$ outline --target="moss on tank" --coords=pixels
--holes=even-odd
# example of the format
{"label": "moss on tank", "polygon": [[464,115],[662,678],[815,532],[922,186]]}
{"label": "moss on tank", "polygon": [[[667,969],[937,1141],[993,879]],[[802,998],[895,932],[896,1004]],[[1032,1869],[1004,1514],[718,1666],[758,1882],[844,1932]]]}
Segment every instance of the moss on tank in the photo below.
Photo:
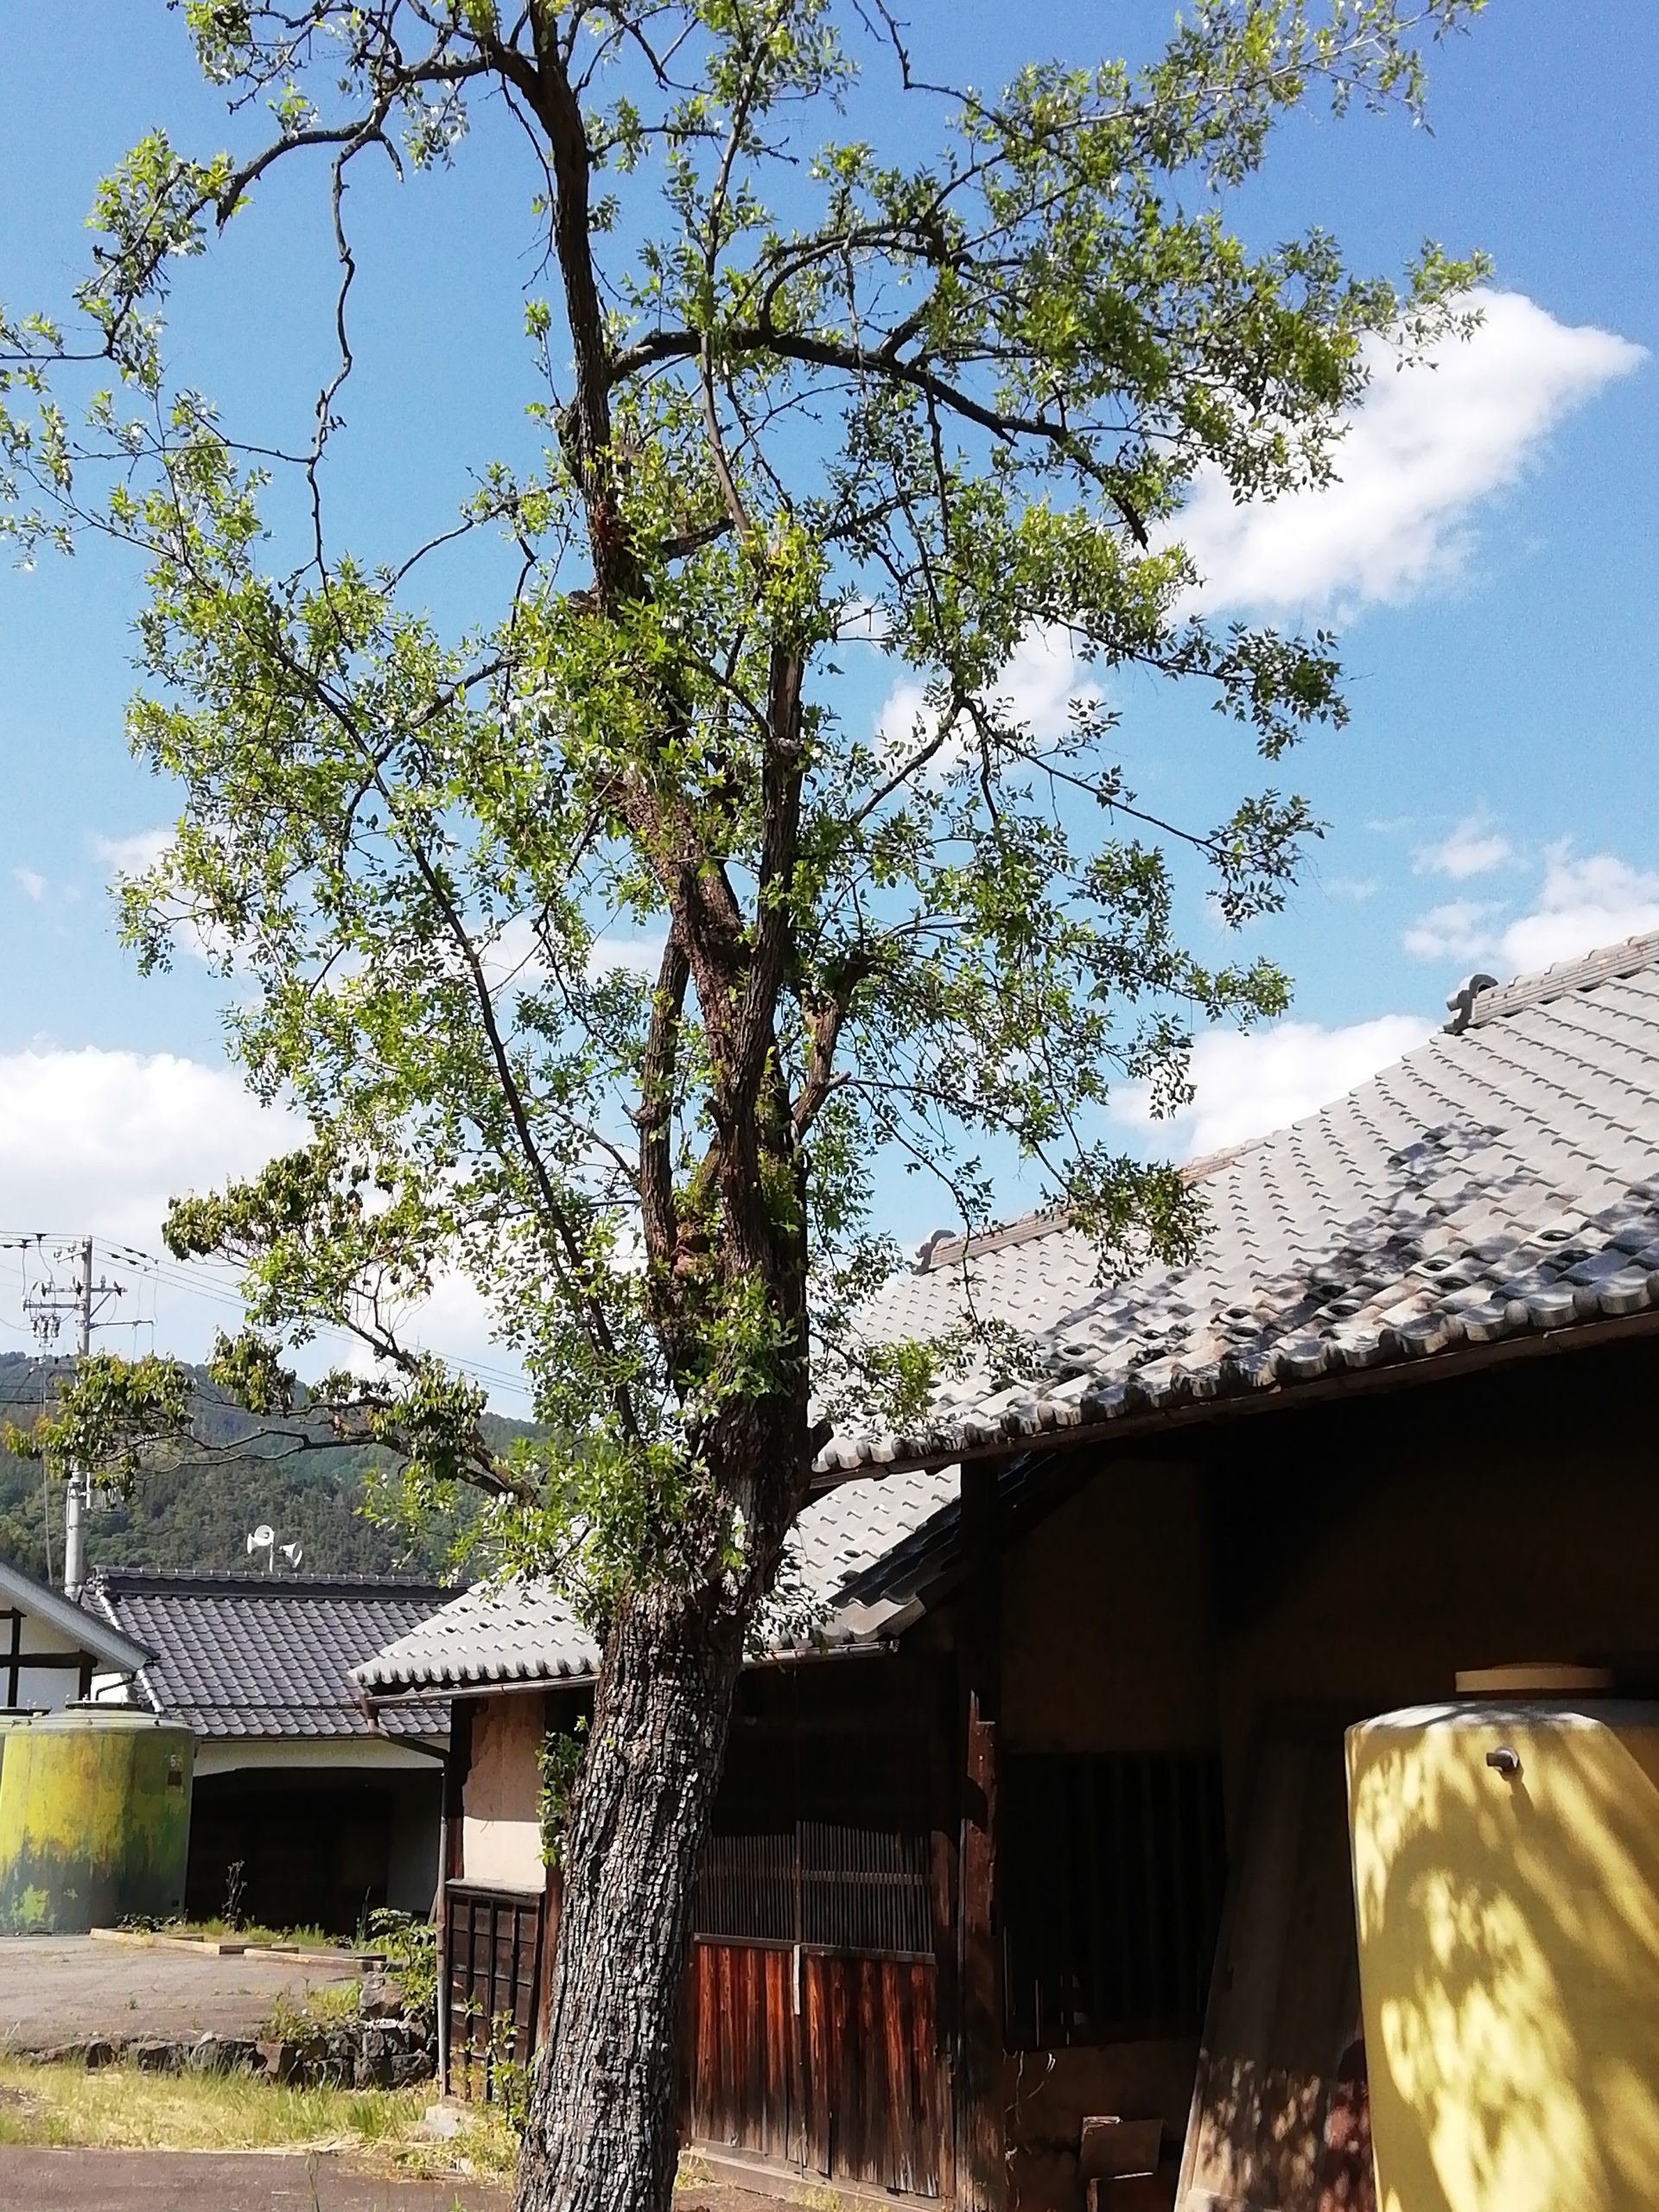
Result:
{"label": "moss on tank", "polygon": [[128,1707],[84,1704],[39,1717],[26,1729],[10,1731],[0,1770],[0,1933],[72,1933],[137,1916],[166,1917],[182,1910],[194,1754],[191,1731]]}

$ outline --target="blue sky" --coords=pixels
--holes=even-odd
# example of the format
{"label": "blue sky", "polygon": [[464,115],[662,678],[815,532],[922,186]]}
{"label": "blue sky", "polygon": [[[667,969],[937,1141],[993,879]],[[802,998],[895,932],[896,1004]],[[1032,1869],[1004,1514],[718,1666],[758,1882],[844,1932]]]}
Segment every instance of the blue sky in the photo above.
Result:
{"label": "blue sky", "polygon": [[[1308,1109],[1415,1040],[1471,965],[1505,974],[1659,923],[1659,819],[1652,763],[1659,489],[1659,207],[1649,102],[1659,70],[1659,13],[1648,0],[1494,0],[1486,17],[1433,63],[1430,135],[1395,120],[1299,121],[1243,203],[1242,221],[1258,241],[1319,222],[1359,267],[1394,270],[1425,237],[1488,251],[1497,268],[1485,327],[1437,371],[1380,377],[1338,462],[1344,480],[1323,498],[1244,518],[1201,500],[1187,531],[1215,607],[1281,620],[1335,620],[1350,675],[1351,727],[1307,746],[1291,776],[1332,826],[1287,914],[1252,933],[1297,979],[1295,1014],[1277,1033],[1201,1046],[1196,1107],[1160,1140],[1177,1153],[1206,1149]],[[0,895],[10,954],[0,993],[0,1228],[86,1229],[152,1247],[168,1191],[251,1164],[281,1138],[219,1063],[216,986],[188,958],[172,977],[141,983],[115,939],[107,878],[168,817],[168,798],[126,758],[121,725],[137,578],[104,551],[0,574],[0,751],[9,804]],[[518,260],[487,253],[504,182],[485,161],[423,186],[417,226],[384,180],[363,184],[365,365],[352,404],[378,431],[353,451],[343,486],[364,538],[400,543],[416,519],[453,509],[468,453],[500,449],[506,430],[467,443],[478,394],[522,372]],[[115,38],[105,0],[0,10],[0,296],[13,308],[60,300],[85,249],[80,221],[98,175],[156,122],[198,149],[224,137],[215,99],[194,77],[179,21],[158,5],[124,7]],[[316,205],[269,194],[257,237],[183,276],[173,331],[192,378],[249,419],[302,422],[324,358]],[[1168,28],[1166,0],[988,10],[913,0],[914,41],[983,82],[1038,54],[1087,60],[1099,35],[1144,54]],[[1143,791],[1207,813],[1227,801],[1206,709],[1126,696],[1128,747]],[[1008,680],[1036,713],[1060,710],[1070,667],[1034,640]],[[214,1309],[152,1283],[162,1335],[194,1351]],[[487,1362],[478,1319],[461,1302],[432,1327]],[[0,1346],[16,1343],[16,1265],[0,1252]],[[847,713],[880,711],[883,674],[872,664],[849,678]],[[938,1201],[921,1198],[903,1233],[923,1234]],[[461,575],[454,604],[487,579]]]}

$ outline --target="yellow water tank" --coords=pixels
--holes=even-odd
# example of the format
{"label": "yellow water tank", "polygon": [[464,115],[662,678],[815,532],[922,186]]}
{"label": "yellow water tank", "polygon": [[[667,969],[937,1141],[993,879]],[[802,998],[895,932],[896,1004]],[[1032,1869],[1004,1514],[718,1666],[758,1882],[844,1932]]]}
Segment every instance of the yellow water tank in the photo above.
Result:
{"label": "yellow water tank", "polygon": [[1386,1715],[1349,1730],[1347,1761],[1363,2009],[1380,2212],[1649,2212],[1659,2201],[1659,1707],[1605,1699],[1472,1699]]}
{"label": "yellow water tank", "polygon": [[84,1704],[36,1716],[29,1726],[10,1733],[0,1775],[0,1934],[69,1933],[137,1916],[165,1919],[182,1909],[189,1827],[194,1741],[191,1730],[130,1706]]}

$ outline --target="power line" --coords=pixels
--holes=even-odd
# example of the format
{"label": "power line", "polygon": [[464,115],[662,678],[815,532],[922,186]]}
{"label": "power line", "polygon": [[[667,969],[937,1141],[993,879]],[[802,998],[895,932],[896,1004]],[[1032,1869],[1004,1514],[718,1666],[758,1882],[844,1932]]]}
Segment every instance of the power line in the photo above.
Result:
{"label": "power line", "polygon": [[[163,1287],[232,1310],[245,1317],[249,1303],[230,1283],[208,1274],[188,1269],[140,1247],[101,1238],[103,1249],[130,1267],[143,1269],[158,1288]],[[524,1376],[486,1362],[450,1357],[447,1363],[489,1389],[505,1391],[529,1401],[533,1394]],[[0,1230],[0,1254],[13,1249],[22,1255],[71,1243],[58,1231]],[[363,1341],[340,1324],[317,1323],[316,1333],[354,1349]],[[22,1268],[27,1306],[28,1269]],[[137,1325],[156,1326],[154,1318]],[[134,1325],[100,1323],[103,1326]]]}

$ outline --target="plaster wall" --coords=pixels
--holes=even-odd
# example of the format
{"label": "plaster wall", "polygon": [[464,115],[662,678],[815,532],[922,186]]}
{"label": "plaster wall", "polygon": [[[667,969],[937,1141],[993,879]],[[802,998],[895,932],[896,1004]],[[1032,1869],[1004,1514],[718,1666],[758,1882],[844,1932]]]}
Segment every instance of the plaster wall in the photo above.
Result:
{"label": "plaster wall", "polygon": [[56,1658],[89,1657],[72,1638],[45,1620],[24,1609],[20,1626],[17,1686],[15,1701],[8,1697],[10,1682],[10,1621],[0,1622],[0,1706],[14,1703],[18,1710],[55,1710],[80,1697],[80,1670],[75,1666],[29,1667],[30,1655]]}
{"label": "plaster wall", "polygon": [[540,1827],[538,1757],[545,1728],[545,1700],[541,1694],[520,1692],[481,1699],[473,1710],[471,1759],[463,1788],[462,1876],[469,1881],[540,1894],[546,1884]]}
{"label": "plaster wall", "polygon": [[[199,1737],[194,1770],[198,1777],[226,1773],[301,1769],[312,1772],[326,1770],[345,1781],[358,1774],[385,1775],[395,1772],[431,1777],[441,1771],[439,1760],[393,1738],[361,1736],[336,1738],[237,1738]],[[433,1748],[442,1749],[442,1739],[437,1739]]]}

